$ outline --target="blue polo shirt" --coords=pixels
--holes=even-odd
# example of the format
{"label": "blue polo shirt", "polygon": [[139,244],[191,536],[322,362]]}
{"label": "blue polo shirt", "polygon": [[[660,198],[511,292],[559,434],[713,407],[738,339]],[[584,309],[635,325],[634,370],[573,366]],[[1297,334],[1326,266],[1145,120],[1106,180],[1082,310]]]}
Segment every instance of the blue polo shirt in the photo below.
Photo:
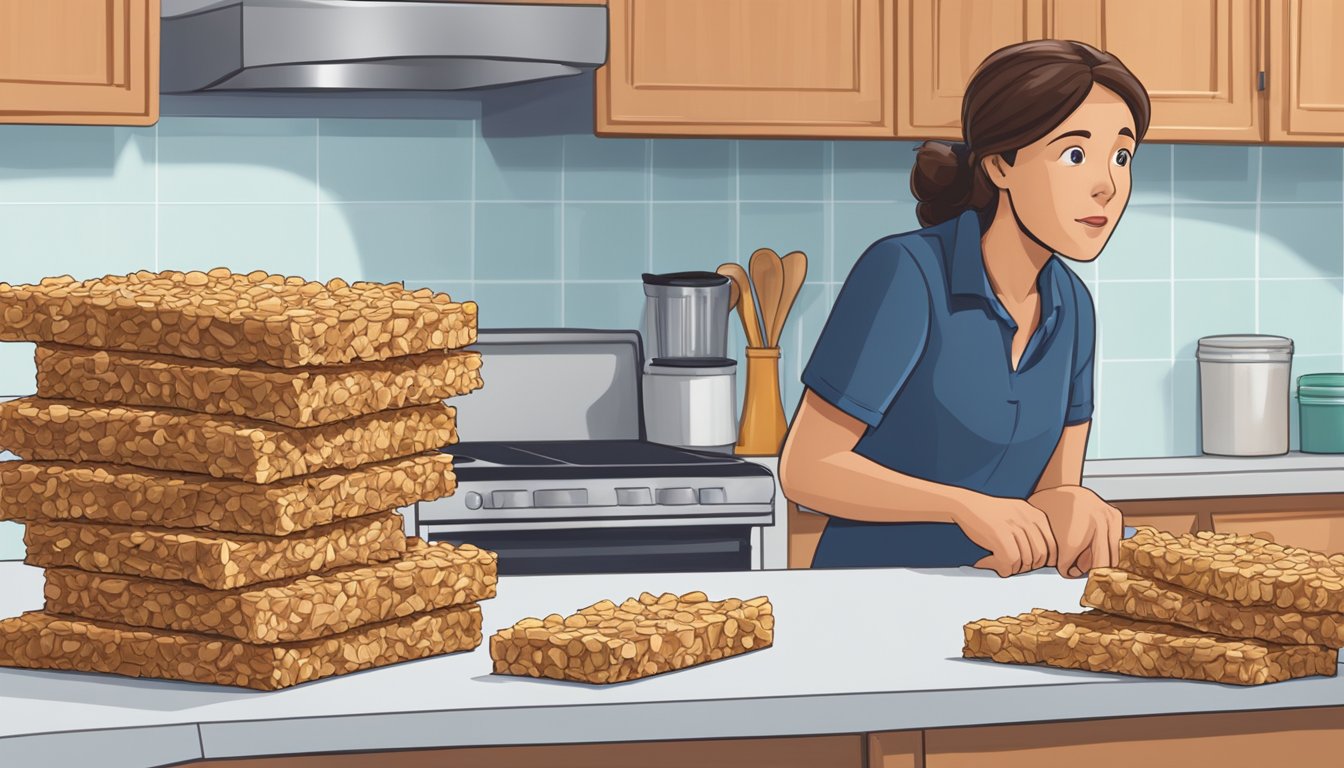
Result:
{"label": "blue polo shirt", "polygon": [[[1065,427],[1091,419],[1095,319],[1091,297],[1082,281],[1054,255],[1037,276],[1041,316],[1015,370],[1011,363],[1011,342],[1018,327],[992,290],[982,261],[980,217],[970,211],[939,225],[885,238],[868,247],[848,276],[801,378],[804,385],[834,406],[868,426],[853,450],[874,462],[902,473],[995,496],[1025,498],[1032,493]],[[904,565],[934,567],[969,565],[989,553],[969,540],[956,525],[929,523],[883,524],[831,518],[819,544],[813,567]]]}

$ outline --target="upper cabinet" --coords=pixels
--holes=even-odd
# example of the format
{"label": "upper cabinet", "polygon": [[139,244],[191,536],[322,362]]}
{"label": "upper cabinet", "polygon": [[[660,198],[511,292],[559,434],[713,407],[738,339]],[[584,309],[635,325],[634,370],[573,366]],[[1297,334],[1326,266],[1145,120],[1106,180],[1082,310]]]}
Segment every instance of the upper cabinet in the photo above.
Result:
{"label": "upper cabinet", "polygon": [[610,44],[608,63],[598,70],[596,85],[596,132],[601,135],[680,135],[894,137],[894,49],[893,0],[609,0]]}
{"label": "upper cabinet", "polygon": [[897,132],[900,137],[959,139],[962,100],[965,87],[976,68],[987,55],[1004,46],[1043,37],[1042,14],[1039,0],[897,0],[898,51],[897,62]]}
{"label": "upper cabinet", "polygon": [[1296,142],[1344,141],[1344,4],[1336,0],[1280,0],[1271,4],[1270,28],[1273,32],[1270,42],[1272,68],[1269,86],[1269,137],[1271,141]]}
{"label": "upper cabinet", "polygon": [[158,119],[159,29],[160,0],[8,0],[0,3],[0,123],[57,123],[150,125]]}
{"label": "upper cabinet", "polygon": [[1153,108],[1148,140],[1259,141],[1263,134],[1257,77],[1260,28],[1254,0],[1207,0],[1203,2],[1160,0],[898,0],[899,95],[897,113],[898,135],[913,138],[960,138],[960,106],[966,83],[983,58],[1000,47],[1031,39],[1050,38],[1077,40],[1116,54],[1146,86]]}
{"label": "upper cabinet", "polygon": [[1117,54],[1147,87],[1153,109],[1148,141],[1344,143],[1344,45],[1344,0],[610,0],[611,43],[609,61],[597,74],[597,133],[607,135],[958,138],[964,86],[983,58],[1000,47],[1034,38],[1076,39]]}
{"label": "upper cabinet", "polygon": [[1263,110],[1257,75],[1265,68],[1259,58],[1262,25],[1255,0],[1064,0],[1044,0],[1044,37],[1078,40],[1115,54],[1144,84],[1153,106],[1148,141],[1255,142],[1263,140]]}

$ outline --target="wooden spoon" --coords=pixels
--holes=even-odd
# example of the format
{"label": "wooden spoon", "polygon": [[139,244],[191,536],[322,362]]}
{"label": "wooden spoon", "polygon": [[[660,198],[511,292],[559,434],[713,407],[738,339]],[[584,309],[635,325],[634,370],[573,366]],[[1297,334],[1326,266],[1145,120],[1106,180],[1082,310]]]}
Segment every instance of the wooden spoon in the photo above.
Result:
{"label": "wooden spoon", "polygon": [[730,279],[729,283],[730,289],[729,306],[728,308],[730,311],[736,307],[740,299],[740,290],[736,281]]}
{"label": "wooden spoon", "polygon": [[768,346],[776,346],[776,340],[770,337],[781,302],[784,283],[783,267],[780,257],[770,248],[762,248],[755,251],[750,258],[749,263],[752,281],[760,307],[760,312],[764,331],[763,335]]}
{"label": "wooden spoon", "polygon": [[739,295],[739,301],[737,306],[749,347],[764,347],[761,335],[761,327],[757,316],[756,307],[751,290],[750,280],[744,268],[735,263],[724,263],[716,270],[720,274],[726,276],[732,281]]}
{"label": "wooden spoon", "polygon": [[804,283],[807,270],[807,258],[804,252],[795,251],[788,254],[782,258],[783,274],[783,289],[781,302],[770,331],[770,342],[772,346],[778,346],[787,317]]}

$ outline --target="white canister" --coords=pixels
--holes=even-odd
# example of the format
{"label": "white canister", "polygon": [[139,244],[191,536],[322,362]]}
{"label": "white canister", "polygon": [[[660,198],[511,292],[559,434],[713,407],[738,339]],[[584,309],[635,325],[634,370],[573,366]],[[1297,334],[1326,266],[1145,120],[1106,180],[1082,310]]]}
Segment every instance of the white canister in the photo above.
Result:
{"label": "white canister", "polygon": [[660,358],[656,363],[647,364],[643,378],[643,390],[646,436],[651,442],[731,454],[737,441],[735,372],[737,363],[731,359]]}
{"label": "white canister", "polygon": [[1207,454],[1234,456],[1256,456],[1285,454],[1289,448],[1290,377],[1293,342],[1284,336],[1258,335],[1223,335],[1200,338],[1197,348],[1199,378],[1202,451]]}

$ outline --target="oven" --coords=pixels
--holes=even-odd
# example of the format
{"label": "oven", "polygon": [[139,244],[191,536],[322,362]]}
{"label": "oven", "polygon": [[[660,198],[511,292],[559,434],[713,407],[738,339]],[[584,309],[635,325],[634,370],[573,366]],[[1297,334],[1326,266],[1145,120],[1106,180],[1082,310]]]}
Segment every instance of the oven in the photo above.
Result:
{"label": "oven", "polygon": [[458,489],[451,497],[415,505],[415,529],[425,540],[469,543],[498,553],[500,574],[732,571],[752,568],[752,528],[773,525],[775,482],[768,469],[732,456],[651,443],[645,438],[643,406],[640,390],[642,349],[637,331],[561,330],[481,330],[475,348],[482,353],[484,388],[454,400],[462,443],[442,449],[453,456]]}

